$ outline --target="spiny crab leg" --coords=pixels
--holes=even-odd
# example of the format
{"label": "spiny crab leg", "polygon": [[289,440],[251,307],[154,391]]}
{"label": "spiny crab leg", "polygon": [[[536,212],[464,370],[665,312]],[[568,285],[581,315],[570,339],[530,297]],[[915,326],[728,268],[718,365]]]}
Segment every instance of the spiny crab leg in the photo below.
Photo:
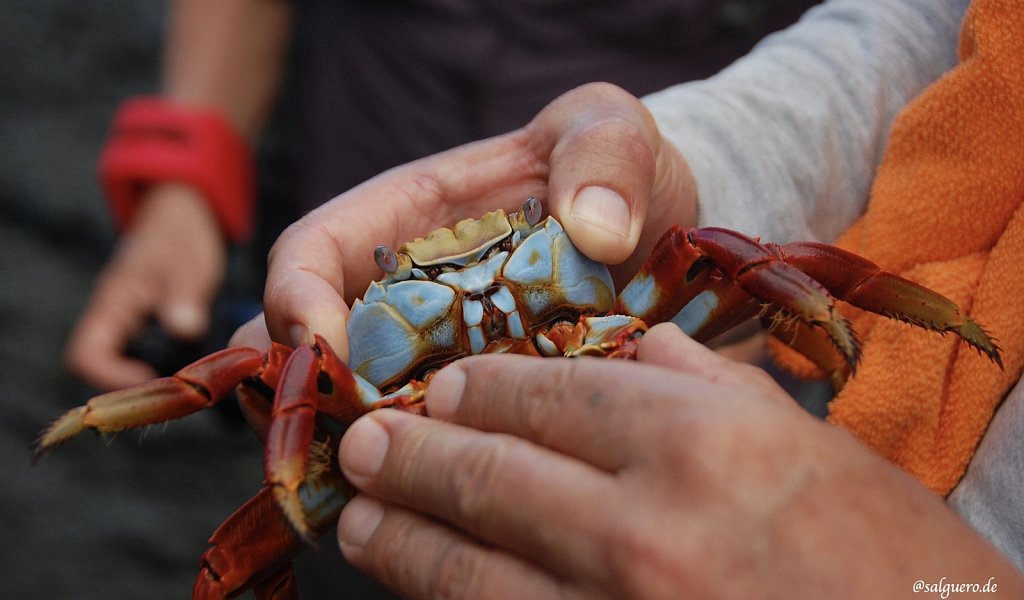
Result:
{"label": "spiny crab leg", "polygon": [[320,483],[315,474],[330,474],[333,454],[330,448],[318,454],[316,448],[324,446],[325,440],[317,441],[318,412],[328,416],[344,427],[373,408],[381,396],[376,389],[351,372],[322,337],[317,336],[315,344],[294,349],[283,369],[276,394],[266,444],[264,462],[266,481],[284,515],[297,534],[311,544],[316,534],[307,521],[302,495],[315,492]]}
{"label": "spiny crab leg", "polygon": [[[859,345],[845,319],[836,310],[835,297],[860,308],[939,332],[953,332],[1002,367],[998,346],[978,324],[962,315],[958,306],[940,294],[883,270],[871,261],[831,245],[807,242],[786,245],[764,244],[732,230],[716,228],[684,229],[673,227],[660,239],[650,257],[618,297],[613,311],[636,315],[651,324],[670,319],[678,308],[684,328],[703,341],[764,309],[776,322],[794,318],[807,326],[823,329],[836,350],[844,357],[848,369],[839,369],[817,339],[798,342],[809,357],[832,374],[834,380],[845,378],[845,370],[854,371],[859,357]],[[807,327],[797,325],[794,335]],[[784,340],[781,330],[773,332]],[[757,302],[752,305],[746,294]]]}
{"label": "spiny crab leg", "polygon": [[291,350],[276,344],[267,355],[253,348],[237,348],[220,351],[187,366],[171,376],[154,380],[144,384],[94,397],[86,404],[69,411],[50,424],[35,442],[32,455],[37,459],[49,449],[68,440],[88,428],[103,433],[115,432],[146,425],[160,423],[187,415],[209,407],[224,398],[240,383],[249,377],[259,377]]}
{"label": "spiny crab leg", "polygon": [[795,266],[828,288],[832,294],[861,309],[903,321],[928,330],[955,333],[967,343],[1003,368],[998,346],[984,329],[974,321],[963,316],[958,305],[940,294],[904,278],[884,271],[876,264],[862,257],[837,247],[815,242],[798,242],[784,245],[779,251],[786,262]]}
{"label": "spiny crab leg", "polygon": [[854,369],[835,349],[830,339],[823,331],[770,309],[760,318],[764,329],[797,352],[810,360],[827,375],[835,393],[841,391]]}

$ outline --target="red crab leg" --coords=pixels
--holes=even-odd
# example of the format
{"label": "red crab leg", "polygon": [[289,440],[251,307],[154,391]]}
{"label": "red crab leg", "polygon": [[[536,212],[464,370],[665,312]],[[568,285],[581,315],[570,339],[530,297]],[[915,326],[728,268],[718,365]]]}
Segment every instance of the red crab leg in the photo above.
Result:
{"label": "red crab leg", "polygon": [[[314,446],[318,413],[325,413],[345,426],[371,409],[380,394],[368,386],[360,384],[323,338],[317,336],[315,345],[301,347],[293,351],[283,369],[275,397],[270,426],[267,433],[264,465],[267,483],[271,488],[278,504],[297,533],[311,543],[313,535],[303,513],[300,489],[310,469],[311,450]],[[329,470],[334,465],[323,465]]]}
{"label": "red crab leg", "polygon": [[200,558],[201,569],[193,589],[193,600],[202,600],[226,598],[248,588],[268,575],[275,573],[288,564],[301,547],[301,543],[289,526],[281,519],[269,490],[265,488],[235,512],[215,531],[209,540],[211,547]]}
{"label": "red crab leg", "polygon": [[265,445],[271,421],[273,397],[266,397],[260,392],[256,392],[245,387],[238,387],[238,401],[244,417],[258,440]]}
{"label": "red crab leg", "polygon": [[882,270],[878,265],[864,258],[835,246],[812,242],[798,242],[781,247],[782,258],[825,286],[833,295],[862,309],[893,318],[930,330],[942,332],[954,332],[970,345],[1002,367],[999,348],[981,326],[963,315],[958,305],[940,294],[904,278]]}
{"label": "red crab leg", "polygon": [[764,310],[762,304],[729,279],[722,277],[713,277],[709,281],[704,290],[686,305],[672,320],[679,327],[697,341],[705,343],[756,316]]}
{"label": "red crab leg", "polygon": [[[262,490],[234,513],[214,532],[209,541],[211,546],[200,559],[201,569],[193,589],[193,600],[221,599],[235,596],[256,585],[267,598],[288,598],[287,574],[291,560],[302,547],[302,542],[288,522],[282,519],[270,487]],[[311,493],[305,494],[303,508],[304,521],[317,535],[334,527],[345,500],[351,496],[351,489],[337,473],[326,477],[316,474],[318,485],[310,485]]]}
{"label": "red crab leg", "polygon": [[636,275],[630,280],[617,297],[611,313],[636,316],[648,324],[652,325],[670,320],[707,285],[710,278],[709,264],[686,238],[687,232],[678,226],[673,226],[662,235]]}
{"label": "red crab leg", "polygon": [[269,365],[273,366],[288,349],[283,346],[275,345],[268,354],[252,348],[234,348],[215,353],[185,367],[172,376],[158,379],[136,386],[94,397],[84,405],[69,411],[54,421],[41,434],[34,445],[34,456],[38,458],[50,448],[66,441],[86,429],[93,429],[102,433],[111,432],[168,421],[209,407],[224,398],[241,382],[247,378],[262,375]]}
{"label": "red crab leg", "polygon": [[857,343],[845,320],[836,312],[834,299],[821,284],[799,270],[783,262],[773,249],[737,232],[719,228],[683,229],[674,226],[660,239],[651,255],[619,296],[614,310],[637,316],[650,324],[667,320],[704,291],[705,314],[696,318],[697,330],[724,331],[721,322],[731,323],[751,309],[742,297],[726,291],[730,286],[726,283],[712,285],[716,274],[721,274],[757,300],[777,307],[805,322],[825,329],[837,347],[851,365],[856,363],[858,356]]}
{"label": "red crab leg", "polygon": [[298,600],[299,596],[295,578],[293,565],[290,563],[266,579],[253,586],[254,597],[258,600]]}
{"label": "red crab leg", "polygon": [[841,390],[856,366],[846,362],[838,352],[825,332],[776,311],[769,311],[761,320],[764,328],[771,334],[811,361],[826,373],[836,394]]}
{"label": "red crab leg", "polygon": [[[646,323],[636,317],[616,314],[598,317],[581,316],[574,325],[564,321],[555,323],[537,333],[545,355],[573,357],[580,356],[591,356],[632,360],[636,358],[639,338],[648,330]],[[535,349],[530,354],[538,355]]]}

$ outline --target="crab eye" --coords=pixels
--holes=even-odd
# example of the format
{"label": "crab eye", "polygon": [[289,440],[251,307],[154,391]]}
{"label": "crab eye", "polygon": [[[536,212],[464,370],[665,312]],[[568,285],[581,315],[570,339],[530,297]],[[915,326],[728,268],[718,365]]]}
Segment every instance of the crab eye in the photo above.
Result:
{"label": "crab eye", "polygon": [[530,226],[534,226],[540,221],[542,214],[542,207],[540,202],[536,197],[530,196],[523,202],[522,210],[527,222]]}
{"label": "crab eye", "polygon": [[378,267],[387,274],[392,274],[397,271],[399,264],[398,256],[393,249],[383,245],[379,245],[375,248],[374,255],[374,259]]}

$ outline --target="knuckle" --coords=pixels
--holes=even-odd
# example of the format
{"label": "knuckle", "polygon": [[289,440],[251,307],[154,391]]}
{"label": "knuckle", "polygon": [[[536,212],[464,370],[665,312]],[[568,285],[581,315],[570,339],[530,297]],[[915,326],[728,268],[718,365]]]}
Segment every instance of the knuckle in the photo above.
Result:
{"label": "knuckle", "polygon": [[423,476],[433,470],[428,458],[429,454],[424,448],[428,443],[428,435],[415,429],[415,431],[392,436],[392,440],[378,475],[379,483],[386,492],[400,498],[407,498],[413,495],[415,490],[420,489],[428,480]]}
{"label": "knuckle", "polygon": [[507,436],[494,435],[484,437],[467,445],[463,450],[463,456],[455,459],[449,484],[450,490],[452,517],[454,521],[464,525],[472,531],[480,531],[483,519],[490,513],[489,509],[496,491],[498,478],[508,461],[509,452],[518,442]]}
{"label": "knuckle", "polygon": [[[523,437],[530,439],[543,439],[545,431],[550,430],[550,421],[565,405],[574,390],[579,387],[577,360],[556,361],[549,359],[522,359],[516,362],[517,367],[510,368],[511,361],[506,357],[499,361],[491,360],[486,356],[480,360],[466,363],[467,391],[460,410],[467,409],[467,424],[488,429],[492,428],[509,429]],[[466,402],[465,399],[478,399],[478,402]]]}
{"label": "knuckle", "polygon": [[621,161],[636,162],[636,157],[653,157],[653,152],[642,129],[632,120],[616,114],[608,114],[583,124],[574,138],[574,145],[597,157],[617,162]]}
{"label": "knuckle", "polygon": [[530,438],[543,440],[545,431],[550,429],[551,422],[556,413],[563,411],[566,404],[570,400],[580,381],[578,364],[572,360],[563,360],[560,368],[554,369],[545,377],[525,377],[520,380],[518,393],[515,398],[516,417]]}
{"label": "knuckle", "polygon": [[[584,358],[554,361],[545,358],[545,369],[540,373],[525,374],[510,385],[514,393],[503,410],[508,411],[512,431],[518,435],[544,446],[549,446],[556,442],[553,437],[564,433],[566,421],[586,415],[591,415],[598,402],[595,398],[603,394],[599,389],[591,389],[592,375],[583,371]],[[602,406],[601,410],[608,409]]]}
{"label": "knuckle", "polygon": [[467,600],[485,597],[487,564],[489,553],[464,544],[451,544],[441,554],[434,570],[435,574],[430,597],[440,600]]}
{"label": "knuckle", "polygon": [[625,524],[615,530],[606,547],[605,564],[609,565],[607,582],[616,590],[612,595],[618,597],[642,597],[652,589],[652,580],[664,577],[674,579],[683,576],[680,572],[682,565],[693,564],[694,561],[687,560],[688,549],[683,544],[670,548],[665,544],[660,542],[661,536],[654,535],[636,526]]}
{"label": "knuckle", "polygon": [[268,263],[272,265],[279,261],[282,253],[292,245],[294,239],[301,236],[303,231],[306,229],[306,225],[302,219],[294,222],[284,229],[283,231],[274,242],[271,247],[268,254]]}

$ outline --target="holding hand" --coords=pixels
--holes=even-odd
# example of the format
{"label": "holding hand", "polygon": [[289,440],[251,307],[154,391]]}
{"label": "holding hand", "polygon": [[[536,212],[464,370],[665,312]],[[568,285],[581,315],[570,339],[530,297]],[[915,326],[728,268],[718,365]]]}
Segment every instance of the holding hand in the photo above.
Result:
{"label": "holding hand", "polygon": [[[437,228],[499,208],[514,210],[530,195],[546,200],[548,211],[562,223],[575,245],[591,258],[610,264],[622,264],[615,273],[620,283],[634,273],[668,223],[694,224],[696,207],[695,191],[687,166],[675,149],[662,141],[649,113],[637,99],[612,85],[596,84],[576,89],[551,103],[526,127],[502,136],[464,146],[393,169],[339,196],[296,223],[283,234],[271,252],[265,296],[266,325],[273,340],[293,344],[310,343],[314,332],[324,336],[340,355],[347,356],[346,316],[349,304],[379,272],[371,256],[375,246],[383,244],[395,247]],[[261,317],[242,329],[231,344],[265,346],[267,333]]]}
{"label": "holding hand", "polygon": [[452,364],[435,375],[425,401],[434,421],[392,411],[375,411],[355,422],[341,442],[340,463],[348,479],[364,492],[344,509],[337,531],[345,558],[410,598],[606,598],[908,597],[915,580],[985,581],[994,576],[1011,598],[1020,580],[1009,565],[929,492],[842,432],[805,414],[762,370],[725,359],[689,339],[671,325],[659,325],[642,338],[638,363],[584,359],[537,359],[511,355],[471,357]]}

